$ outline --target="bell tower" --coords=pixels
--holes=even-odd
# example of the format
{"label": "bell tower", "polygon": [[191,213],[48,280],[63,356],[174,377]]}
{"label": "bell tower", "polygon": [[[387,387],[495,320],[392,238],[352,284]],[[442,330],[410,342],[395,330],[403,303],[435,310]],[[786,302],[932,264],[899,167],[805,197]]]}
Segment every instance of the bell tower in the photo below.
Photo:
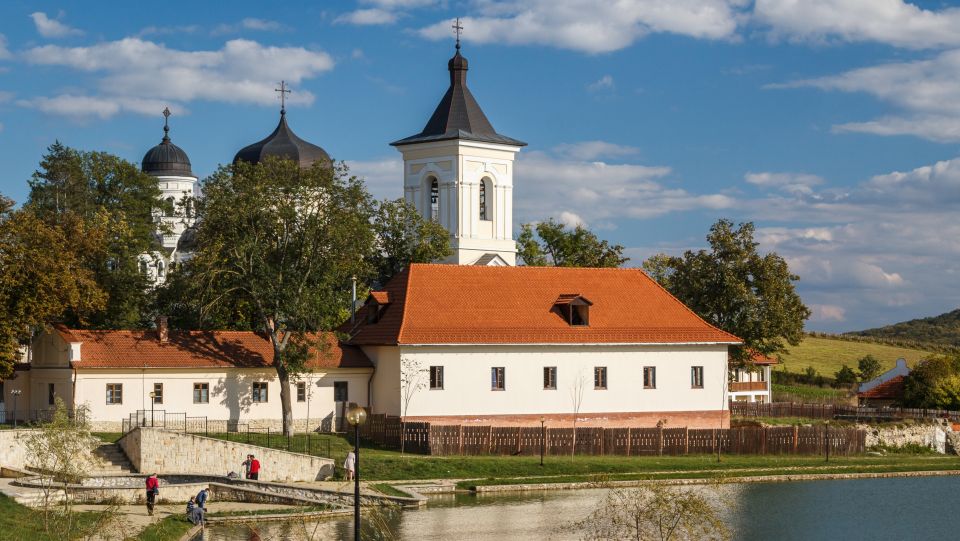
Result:
{"label": "bell tower", "polygon": [[458,37],[455,54],[448,62],[450,86],[421,133],[390,143],[402,153],[404,161],[404,198],[419,210],[424,217],[438,222],[449,231],[453,254],[446,262],[463,265],[516,265],[516,244],[513,238],[512,210],[514,165],[515,156],[526,143],[497,133],[493,128],[465,83],[469,62],[460,52],[458,23]]}

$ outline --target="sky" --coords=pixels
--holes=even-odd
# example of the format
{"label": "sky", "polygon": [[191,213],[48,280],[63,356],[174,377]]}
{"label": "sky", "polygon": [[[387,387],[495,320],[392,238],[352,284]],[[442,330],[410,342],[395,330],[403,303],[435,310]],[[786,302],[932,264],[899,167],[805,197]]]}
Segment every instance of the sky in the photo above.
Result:
{"label": "sky", "polygon": [[232,159],[237,150],[270,134],[279,117],[278,82],[289,84],[288,119],[295,132],[351,166],[378,198],[402,197],[401,156],[387,143],[420,132],[448,85],[446,65],[454,46],[453,18],[461,16],[463,53],[469,60],[468,85],[498,132],[530,143],[518,156],[515,180],[515,224],[553,218],[585,226],[625,248],[634,266],[653,254],[702,249],[710,226],[721,218],[755,223],[760,251],[781,254],[800,278],[796,288],[813,313],[806,329],[840,333],[940,314],[960,307],[960,223],[960,2],[888,0],[361,0],[254,2],[83,3],[8,0],[0,5],[0,192],[22,203],[28,194],[27,182],[48,146],[57,140],[75,148],[110,152],[136,163],[162,136],[164,106],[171,108],[171,138],[190,155],[194,172],[202,178]]}

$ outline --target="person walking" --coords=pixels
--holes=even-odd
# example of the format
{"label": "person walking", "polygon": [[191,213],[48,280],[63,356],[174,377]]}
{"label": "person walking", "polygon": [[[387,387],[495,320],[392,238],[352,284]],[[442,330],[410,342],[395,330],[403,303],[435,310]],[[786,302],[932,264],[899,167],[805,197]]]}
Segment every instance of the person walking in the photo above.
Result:
{"label": "person walking", "polygon": [[156,473],[152,473],[146,480],[146,504],[149,517],[154,514],[154,509],[156,498],[159,493],[159,481]]}
{"label": "person walking", "polygon": [[245,461],[242,464],[245,473],[244,476],[245,479],[251,479],[250,475],[251,465],[253,457],[252,455],[248,454]]}
{"label": "person walking", "polygon": [[344,462],[344,467],[346,471],[347,479],[348,481],[354,479],[355,474],[356,456],[353,450],[348,452],[348,453]]}
{"label": "person walking", "polygon": [[259,472],[261,468],[260,462],[251,453],[250,458],[249,475],[249,479],[254,480],[258,480],[259,476]]}
{"label": "person walking", "polygon": [[205,487],[199,492],[195,498],[196,504],[198,508],[202,509],[205,514],[206,510],[206,502],[209,496],[209,487]]}

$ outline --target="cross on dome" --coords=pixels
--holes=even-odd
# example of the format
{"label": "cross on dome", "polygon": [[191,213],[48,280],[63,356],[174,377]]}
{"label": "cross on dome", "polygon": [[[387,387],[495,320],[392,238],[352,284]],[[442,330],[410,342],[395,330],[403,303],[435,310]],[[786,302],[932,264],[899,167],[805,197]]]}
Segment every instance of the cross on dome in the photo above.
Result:
{"label": "cross on dome", "polygon": [[170,111],[166,106],[162,113],[165,119],[164,128],[163,127],[164,133],[163,141],[169,141],[170,139],[168,134],[169,130],[168,120],[172,113]]}
{"label": "cross on dome", "polygon": [[460,17],[456,17],[455,24],[451,27],[455,30],[456,38],[456,49],[459,50],[460,48],[460,38],[463,28],[460,22]]}
{"label": "cross on dome", "polygon": [[280,93],[281,105],[281,114],[285,114],[285,100],[286,94],[291,93],[291,90],[285,85],[285,81],[282,80],[280,84],[280,88],[273,90]]}

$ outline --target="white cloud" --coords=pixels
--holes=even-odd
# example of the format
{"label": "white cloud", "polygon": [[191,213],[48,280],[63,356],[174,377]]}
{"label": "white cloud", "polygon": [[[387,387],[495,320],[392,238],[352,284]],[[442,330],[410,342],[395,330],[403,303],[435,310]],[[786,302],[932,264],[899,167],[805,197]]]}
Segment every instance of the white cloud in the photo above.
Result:
{"label": "white cloud", "polygon": [[158,26],[152,25],[142,29],[133,36],[138,37],[143,37],[152,35],[185,34],[194,34],[199,32],[204,29],[199,25]]}
{"label": "white cloud", "polygon": [[210,35],[221,35],[237,33],[244,30],[259,31],[268,31],[272,32],[284,30],[286,27],[282,24],[276,21],[254,18],[245,18],[239,22],[231,24],[220,24],[213,28]]}
{"label": "white cloud", "polygon": [[[169,100],[184,102],[203,100],[274,105],[276,101],[275,85],[281,78],[295,85],[333,69],[334,61],[327,53],[298,47],[263,46],[255,41],[240,39],[230,40],[218,51],[186,51],[167,48],[163,45],[137,38],[126,38],[118,41],[106,42],[87,47],[64,47],[49,45],[27,50],[23,55],[26,61],[33,64],[64,67],[97,75],[95,95],[85,96],[73,94],[29,100],[27,104],[53,112],[67,112],[83,109],[72,105],[85,102],[97,116],[109,116],[126,110],[139,112],[141,103]],[[290,103],[311,104],[315,96],[307,91],[295,91],[288,99]],[[114,107],[104,104],[102,100],[120,100],[120,105]]]}
{"label": "white cloud", "polygon": [[395,23],[397,19],[397,15],[393,12],[377,8],[363,9],[357,10],[340,15],[333,22],[339,24],[370,25],[383,25]]}
{"label": "white cloud", "polygon": [[[590,53],[603,53],[623,49],[649,33],[671,33],[704,39],[733,39],[745,0],[642,0],[607,2],[597,2],[593,0],[484,0],[473,3],[480,15],[460,19],[464,27],[463,39],[469,42],[520,45],[544,45]],[[451,39],[453,19],[438,22],[419,30],[421,36],[432,40]]]}
{"label": "white cloud", "polygon": [[[22,106],[36,109],[46,113],[66,116],[83,117],[95,116],[101,118],[108,118],[122,112],[130,112],[148,115],[155,115],[171,104],[167,101],[121,97],[103,97],[64,94],[53,97],[42,97],[20,100],[16,103]],[[188,112],[185,108],[175,106],[178,114],[184,114]]]}
{"label": "white cloud", "polygon": [[808,306],[811,310],[812,314],[810,319],[814,322],[844,322],[846,319],[846,309],[840,306],[827,304],[811,304]]}
{"label": "white cloud", "polygon": [[951,7],[938,10],[927,10],[900,0],[756,0],[753,15],[755,21],[770,26],[772,37],[815,42],[841,41],[852,42],[872,41],[907,48],[940,48],[960,45],[960,8]]}
{"label": "white cloud", "polygon": [[750,172],[745,175],[746,182],[764,188],[774,188],[790,194],[797,195],[811,196],[814,195],[813,187],[824,183],[824,179],[815,175],[799,173],[767,172],[762,172],[756,173]]}
{"label": "white cloud", "polygon": [[587,90],[591,92],[612,91],[615,87],[614,78],[610,75],[604,75],[598,80],[594,82],[587,85]]}
{"label": "white cloud", "polygon": [[561,156],[568,157],[574,160],[586,161],[590,161],[602,158],[617,158],[629,156],[634,156],[639,154],[639,149],[635,147],[611,143],[603,141],[596,140],[594,141],[587,141],[571,144],[561,144],[554,147],[553,151],[556,155]]}
{"label": "white cloud", "polygon": [[42,37],[49,38],[60,38],[72,36],[78,36],[84,34],[81,30],[73,28],[55,19],[50,19],[44,12],[35,12],[30,15],[35,25],[37,31]]}
{"label": "white cloud", "polygon": [[7,60],[12,58],[12,54],[7,47],[7,38],[2,34],[0,34],[0,60]]}
{"label": "white cloud", "polygon": [[574,213],[566,211],[560,213],[558,220],[562,223],[571,228],[574,228],[578,226],[585,226],[587,225],[581,217]]}
{"label": "white cloud", "polygon": [[401,159],[392,157],[366,161],[346,161],[351,174],[363,178],[370,193],[377,199],[394,199],[403,197],[403,163]]}
{"label": "white cloud", "polygon": [[768,85],[768,88],[785,88],[812,87],[830,91],[859,92],[870,94],[903,110],[904,115],[890,115],[867,121],[845,123],[833,127],[836,132],[862,132],[883,135],[913,135],[937,141],[960,141],[960,50],[944,51],[932,59],[893,63],[852,70],[838,75],[796,81],[783,84]]}

